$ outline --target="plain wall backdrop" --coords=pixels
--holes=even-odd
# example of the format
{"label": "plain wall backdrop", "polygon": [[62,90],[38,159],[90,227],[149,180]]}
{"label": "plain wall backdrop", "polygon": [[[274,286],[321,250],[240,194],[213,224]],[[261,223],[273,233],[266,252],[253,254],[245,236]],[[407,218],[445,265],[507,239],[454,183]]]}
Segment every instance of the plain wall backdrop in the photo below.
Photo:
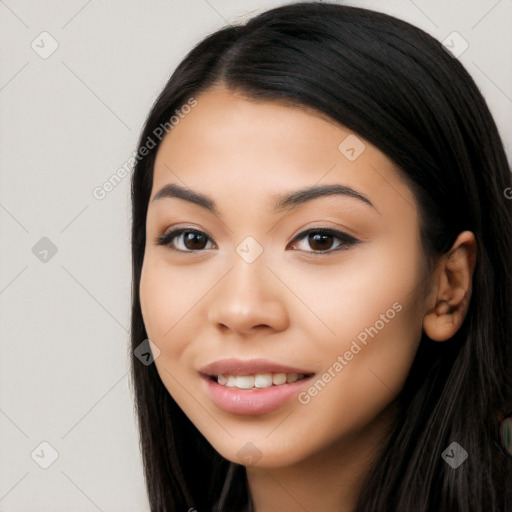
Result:
{"label": "plain wall backdrop", "polygon": [[[100,200],[92,193],[132,156],[145,118],[153,102],[177,64],[198,41],[221,26],[242,21],[262,11],[289,2],[265,0],[127,0],[47,0],[0,0],[0,384],[0,511],[148,512],[127,359],[131,279],[130,254],[130,174]],[[512,0],[361,0],[342,3],[383,11],[416,25],[443,42],[450,35],[457,52],[464,50],[458,57],[477,82],[497,122],[511,163],[512,147]]]}

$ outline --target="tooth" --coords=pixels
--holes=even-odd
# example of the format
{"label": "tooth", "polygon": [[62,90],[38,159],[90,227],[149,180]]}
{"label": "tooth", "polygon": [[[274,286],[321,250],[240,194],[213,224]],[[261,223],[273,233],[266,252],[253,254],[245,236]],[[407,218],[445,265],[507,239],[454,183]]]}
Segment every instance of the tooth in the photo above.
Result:
{"label": "tooth", "polygon": [[221,385],[228,387],[235,387],[248,390],[255,388],[262,389],[270,387],[273,385],[281,385],[285,383],[292,383],[305,378],[305,374],[290,373],[292,374],[278,373],[273,374],[269,373],[260,373],[262,374],[250,375],[233,375],[219,374],[217,377],[217,382]]}
{"label": "tooth", "polygon": [[280,385],[286,383],[287,379],[286,374],[284,373],[274,373],[272,377],[272,381],[274,385]]}
{"label": "tooth", "polygon": [[266,374],[257,374],[255,375],[254,384],[256,388],[266,388],[272,386],[272,374],[268,373]]}
{"label": "tooth", "polygon": [[240,376],[236,376],[236,387],[237,387],[241,389],[250,389],[254,387],[254,376],[250,375],[246,375],[242,376],[238,375]]}
{"label": "tooth", "polygon": [[236,385],[236,380],[237,380],[236,376],[233,376],[231,375],[227,377],[226,387],[235,387]]}

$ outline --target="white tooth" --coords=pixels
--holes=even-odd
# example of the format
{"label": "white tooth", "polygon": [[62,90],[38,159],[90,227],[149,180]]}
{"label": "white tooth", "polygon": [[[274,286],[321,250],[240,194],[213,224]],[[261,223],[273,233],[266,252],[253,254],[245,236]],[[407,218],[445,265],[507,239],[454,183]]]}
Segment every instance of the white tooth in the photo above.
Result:
{"label": "white tooth", "polygon": [[218,383],[222,385],[226,385],[226,384],[228,380],[226,376],[224,375],[219,375],[217,381]]}
{"label": "white tooth", "polygon": [[280,385],[286,383],[287,379],[287,378],[285,373],[275,373],[274,375],[273,373],[272,380],[274,385]]}
{"label": "white tooth", "polygon": [[266,388],[272,386],[272,374],[268,373],[266,374],[257,374],[255,375],[254,384],[256,388]]}
{"label": "white tooth", "polygon": [[236,376],[229,375],[227,378],[226,387],[235,387],[237,384],[237,380]]}
{"label": "white tooth", "polygon": [[286,380],[287,383],[292,383],[298,380],[298,374],[294,373],[290,373],[292,374],[288,374]]}
{"label": "white tooth", "polygon": [[236,376],[236,387],[240,388],[241,389],[250,389],[254,387],[254,376],[250,375],[242,375],[244,376],[238,375],[240,376]]}

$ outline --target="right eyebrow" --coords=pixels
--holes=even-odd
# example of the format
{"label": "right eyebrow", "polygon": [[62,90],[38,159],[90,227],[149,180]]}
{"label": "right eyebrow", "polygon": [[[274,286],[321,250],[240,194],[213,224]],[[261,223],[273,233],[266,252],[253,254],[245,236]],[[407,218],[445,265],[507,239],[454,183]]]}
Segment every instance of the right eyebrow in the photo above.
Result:
{"label": "right eyebrow", "polygon": [[207,195],[194,191],[191,189],[182,187],[176,184],[167,184],[158,191],[153,198],[152,201],[157,201],[166,198],[177,198],[194,203],[210,211],[216,215],[218,215],[218,209],[213,199],[209,198]]}

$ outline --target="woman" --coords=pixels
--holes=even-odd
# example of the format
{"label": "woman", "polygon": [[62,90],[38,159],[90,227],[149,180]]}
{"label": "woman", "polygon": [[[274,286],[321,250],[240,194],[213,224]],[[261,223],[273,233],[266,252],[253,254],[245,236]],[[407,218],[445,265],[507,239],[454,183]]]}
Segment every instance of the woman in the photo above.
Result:
{"label": "woman", "polygon": [[147,487],[152,511],[210,510],[271,512],[275,510],[372,511],[511,511],[511,463],[504,440],[512,405],[511,394],[511,205],[505,194],[512,184],[502,142],[484,99],[463,66],[427,33],[391,16],[359,8],[313,2],[286,5],[263,13],[243,25],[226,27],[205,38],[180,63],[152,108],[142,132],[132,186],[133,291],[131,348],[135,355],[150,350],[154,359],[132,357],[132,372]]}

